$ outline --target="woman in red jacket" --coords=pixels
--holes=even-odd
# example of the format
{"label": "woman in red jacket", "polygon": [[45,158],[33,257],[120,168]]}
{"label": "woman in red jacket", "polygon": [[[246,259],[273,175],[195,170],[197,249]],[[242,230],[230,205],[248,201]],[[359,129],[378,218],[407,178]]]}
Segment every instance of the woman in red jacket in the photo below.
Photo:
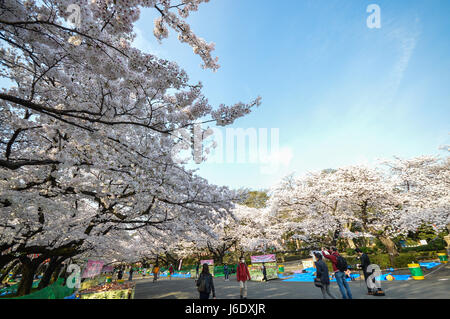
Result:
{"label": "woman in red jacket", "polygon": [[245,263],[245,259],[243,258],[242,257],[238,265],[236,273],[237,277],[237,281],[240,283],[240,298],[243,299],[247,299],[247,281],[251,279],[247,265]]}
{"label": "woman in red jacket", "polygon": [[174,269],[172,264],[170,264],[169,271],[169,279],[171,280],[172,277],[174,273]]}

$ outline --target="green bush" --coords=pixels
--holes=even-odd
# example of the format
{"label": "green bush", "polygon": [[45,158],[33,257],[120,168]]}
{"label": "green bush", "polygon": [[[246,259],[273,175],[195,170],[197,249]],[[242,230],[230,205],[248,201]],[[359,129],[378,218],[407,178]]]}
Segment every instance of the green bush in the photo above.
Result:
{"label": "green bush", "polygon": [[356,253],[354,249],[351,248],[347,248],[345,251],[346,254],[349,255],[354,255]]}

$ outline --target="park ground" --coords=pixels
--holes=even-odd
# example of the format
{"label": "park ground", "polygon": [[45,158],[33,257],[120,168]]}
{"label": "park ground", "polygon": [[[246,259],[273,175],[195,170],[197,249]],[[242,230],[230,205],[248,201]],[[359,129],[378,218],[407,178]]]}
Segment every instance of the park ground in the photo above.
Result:
{"label": "park ground", "polygon": [[[450,299],[450,264],[445,264],[425,272],[425,280],[391,281],[393,282],[382,281],[382,287],[387,296],[377,297],[368,295],[363,281],[355,281],[349,282],[352,293],[354,299]],[[286,282],[279,279],[266,282],[249,282],[248,289],[248,299],[318,299],[322,298],[321,290],[317,288],[310,282]],[[183,279],[175,278],[169,279],[162,277],[157,282],[153,283],[151,278],[136,280],[136,286],[135,299],[198,299],[198,293],[193,279]],[[239,286],[235,276],[230,276],[230,281],[225,282],[223,278],[214,278],[214,282],[217,299],[239,299]],[[330,287],[331,293],[340,299],[341,296],[336,282],[332,282]]]}

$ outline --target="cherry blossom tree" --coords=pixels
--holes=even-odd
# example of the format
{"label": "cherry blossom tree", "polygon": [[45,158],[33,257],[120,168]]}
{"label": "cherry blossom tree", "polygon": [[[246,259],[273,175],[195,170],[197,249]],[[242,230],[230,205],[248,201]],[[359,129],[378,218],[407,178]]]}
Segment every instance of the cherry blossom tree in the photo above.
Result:
{"label": "cherry blossom tree", "polygon": [[448,159],[442,159],[423,157],[404,161],[398,160],[389,163],[390,171],[381,167],[353,166],[307,174],[305,177],[287,179],[274,188],[271,200],[272,209],[280,216],[285,230],[297,233],[297,237],[307,241],[316,241],[321,242],[328,237],[334,246],[339,238],[350,240],[358,237],[376,237],[385,245],[391,257],[397,254],[397,249],[392,239],[409,231],[416,230],[424,223],[432,224],[442,230],[449,221],[448,192],[448,182],[449,178]]}
{"label": "cherry blossom tree", "polygon": [[[25,267],[18,294],[23,295],[30,291],[33,275],[40,263],[47,258],[60,257],[68,258],[103,246],[96,241],[106,237],[147,228],[176,232],[183,225],[214,218],[213,211],[225,214],[231,210],[235,194],[226,188],[212,185],[174,160],[173,151],[183,141],[174,133],[200,122],[214,122],[218,125],[228,125],[261,103],[259,98],[249,104],[239,103],[232,106],[221,105],[215,110],[203,95],[201,83],[191,84],[186,73],[174,63],[140,51],[129,44],[134,40],[133,24],[139,17],[140,8],[154,8],[162,17],[155,22],[155,37],[162,39],[170,28],[177,32],[181,41],[188,43],[203,60],[205,68],[217,70],[217,60],[210,56],[214,46],[196,36],[184,19],[204,1],[183,1],[177,4],[172,1],[74,1],[79,10],[79,24],[73,28],[67,20],[71,15],[68,1],[50,0],[45,2],[5,0],[0,3],[0,76],[9,80],[12,84],[0,92],[0,162],[1,252],[0,266],[4,266],[18,258]],[[29,254],[40,254],[38,258],[30,258]]]}

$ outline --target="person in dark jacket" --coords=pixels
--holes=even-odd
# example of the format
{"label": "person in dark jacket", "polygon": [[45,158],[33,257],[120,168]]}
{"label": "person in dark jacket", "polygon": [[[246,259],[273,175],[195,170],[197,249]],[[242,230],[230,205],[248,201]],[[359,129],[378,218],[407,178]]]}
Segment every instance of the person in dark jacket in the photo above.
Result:
{"label": "person in dark jacket", "polygon": [[121,280],[123,276],[123,271],[121,267],[118,272],[118,280]]}
{"label": "person in dark jacket", "polygon": [[[199,290],[200,298],[201,299],[209,299],[211,292],[212,292],[214,300],[216,298],[214,285],[213,280],[213,278],[209,271],[209,267],[208,264],[204,264],[202,270],[202,271],[196,283],[197,286]],[[204,289],[200,289],[202,285]]]}
{"label": "person in dark jacket", "polygon": [[196,266],[196,279],[198,279],[199,273],[200,262],[198,262]]}
{"label": "person in dark jacket", "polygon": [[229,268],[227,264],[224,264],[224,269],[223,267],[224,273],[225,281],[229,281]]}
{"label": "person in dark jacket", "polygon": [[265,263],[262,263],[262,269],[263,277],[263,281],[267,282],[268,281],[267,277],[266,266],[265,268]]}
{"label": "person in dark jacket", "polygon": [[317,261],[315,262],[316,272],[316,277],[319,278],[322,285],[321,289],[323,296],[324,299],[326,299],[326,294],[328,294],[332,299],[336,299],[336,298],[329,290],[330,285],[329,272],[328,267],[322,258],[322,254],[318,252],[315,252],[314,254]]}
{"label": "person in dark jacket", "polygon": [[[372,290],[367,282],[367,281],[369,277],[372,273],[373,272],[369,273],[367,271],[368,266],[371,264],[368,255],[361,250],[360,248],[356,248],[355,250],[359,256],[361,263],[360,265],[359,263],[359,268],[362,269],[364,275],[364,279],[366,283],[368,289],[368,293],[369,295],[373,295],[373,290]],[[373,278],[372,280],[374,281],[375,279]]]}
{"label": "person in dark jacket", "polygon": [[127,280],[132,281],[133,274],[134,270],[133,267],[130,267],[129,275],[129,279]]}

